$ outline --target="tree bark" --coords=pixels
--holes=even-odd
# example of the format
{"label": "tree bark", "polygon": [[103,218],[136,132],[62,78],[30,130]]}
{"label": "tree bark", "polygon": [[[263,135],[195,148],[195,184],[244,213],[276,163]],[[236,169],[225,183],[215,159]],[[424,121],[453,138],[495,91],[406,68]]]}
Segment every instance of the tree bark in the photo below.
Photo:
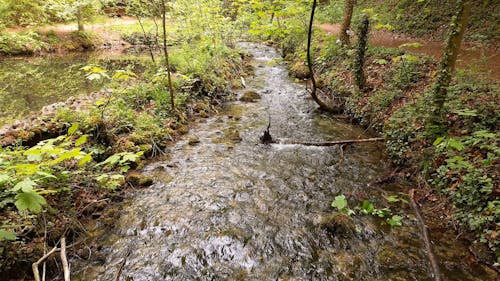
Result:
{"label": "tree bark", "polygon": [[167,43],[166,22],[166,7],[165,0],[161,0],[162,8],[162,19],[163,41],[163,49],[165,60],[165,65],[167,72],[168,85],[169,89],[170,99],[171,109],[173,113],[175,111],[174,94],[174,90],[171,77],[171,71],[169,61],[169,57]]}
{"label": "tree bark", "polygon": [[85,30],[83,21],[83,17],[82,12],[80,7],[77,7],[77,11],[76,15],[78,28],[78,31],[83,32]]}
{"label": "tree bark", "polygon": [[350,45],[350,41],[349,34],[347,33],[350,28],[355,2],[355,0],[345,0],[343,19],[339,36],[340,41],[342,45],[346,46]]}
{"label": "tree bark", "polygon": [[433,102],[433,106],[429,121],[432,130],[436,135],[441,133],[444,120],[443,107],[447,97],[447,90],[451,82],[453,74],[455,70],[456,61],[463,37],[468,23],[471,4],[471,0],[457,0],[456,14],[452,18],[450,25],[445,47],[440,64],[437,79],[433,86],[432,92]]}
{"label": "tree bark", "polygon": [[369,27],[369,20],[367,15],[364,15],[360,23],[358,31],[358,41],[356,49],[356,55],[354,63],[354,73],[356,85],[361,93],[366,89],[366,80],[364,70],[365,56],[368,39]]}

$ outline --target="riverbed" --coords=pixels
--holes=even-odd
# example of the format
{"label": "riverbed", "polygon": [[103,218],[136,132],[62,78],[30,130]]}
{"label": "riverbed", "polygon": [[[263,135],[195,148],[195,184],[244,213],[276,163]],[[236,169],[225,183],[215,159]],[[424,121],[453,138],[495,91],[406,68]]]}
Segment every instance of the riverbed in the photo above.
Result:
{"label": "riverbed", "polygon": [[[255,77],[247,81],[247,90],[257,91],[262,98],[256,103],[231,102],[216,116],[201,121],[191,129],[190,133],[169,149],[168,159],[149,163],[142,172],[156,179],[152,187],[134,192],[119,206],[120,215],[114,226],[96,241],[99,250],[86,259],[72,259],[73,280],[360,280],[434,280],[417,221],[410,207],[404,203],[392,204],[385,198],[391,195],[403,198],[409,187],[401,184],[383,184],[374,189],[369,185],[392,171],[390,164],[383,154],[383,144],[371,143],[340,147],[307,147],[299,145],[261,145],[258,140],[270,120],[271,133],[275,138],[310,142],[371,137],[361,128],[318,111],[303,85],[292,81],[274,48],[246,43],[239,46],[254,56]],[[441,270],[445,280],[495,280],[495,272],[479,264],[472,266],[466,261],[470,254],[458,239],[432,240]],[[393,215],[399,215],[403,218],[401,227],[389,227],[386,218],[360,214],[342,215],[330,205],[339,194],[346,197],[352,210],[364,200],[369,200],[378,208],[390,208]]]}

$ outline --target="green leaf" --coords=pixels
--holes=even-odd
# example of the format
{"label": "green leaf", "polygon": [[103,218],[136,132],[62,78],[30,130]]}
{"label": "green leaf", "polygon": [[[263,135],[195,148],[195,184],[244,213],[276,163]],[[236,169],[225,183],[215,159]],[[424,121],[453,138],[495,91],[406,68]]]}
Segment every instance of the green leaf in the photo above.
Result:
{"label": "green leaf", "polygon": [[103,162],[101,163],[105,165],[107,164],[112,165],[112,166],[117,164],[120,161],[121,157],[119,154],[115,154],[109,157]]}
{"label": "green leaf", "polygon": [[364,201],[363,202],[361,208],[362,213],[365,214],[371,214],[373,213],[375,209],[374,205],[370,201],[366,200]]}
{"label": "green leaf", "polygon": [[462,110],[457,110],[451,111],[454,113],[460,116],[467,117],[474,117],[478,116],[477,110],[473,109],[460,109]]}
{"label": "green leaf", "polygon": [[388,61],[384,59],[376,59],[374,62],[377,64],[381,65],[385,65],[388,64]]}
{"label": "green leaf", "polygon": [[74,134],[78,129],[79,127],[79,123],[73,123],[71,127],[68,130],[68,131],[67,135],[70,136]]}
{"label": "green leaf", "polygon": [[10,182],[12,178],[9,175],[5,174],[0,174],[0,186],[2,186]]}
{"label": "green leaf", "polygon": [[340,196],[336,196],[334,201],[332,202],[331,206],[339,210],[340,211],[344,210],[348,205],[348,203],[345,196],[343,195],[338,195]]}
{"label": "green leaf", "polygon": [[410,47],[413,48],[418,48],[424,45],[421,45],[423,44],[416,42],[412,42],[414,43],[406,43],[399,46],[398,48]]}
{"label": "green leaf", "polygon": [[25,178],[25,179],[17,183],[10,191],[17,191],[21,190],[24,192],[31,192],[37,185],[36,183],[29,178]]}
{"label": "green leaf", "polygon": [[82,167],[87,163],[92,160],[92,157],[90,153],[88,154],[87,154],[79,160],[78,165],[80,167]]}
{"label": "green leaf", "polygon": [[448,142],[448,147],[454,148],[455,149],[459,151],[462,151],[464,148],[464,144],[460,141],[453,139],[449,139]]}
{"label": "green leaf", "polygon": [[393,215],[391,218],[387,219],[387,223],[391,226],[402,226],[402,219],[404,218],[398,215]]}
{"label": "green leaf", "polygon": [[37,171],[39,172],[36,172],[36,174],[45,178],[49,178],[56,179],[58,178],[52,174],[45,172],[41,171]]}
{"label": "green leaf", "polygon": [[86,135],[82,135],[82,136],[78,138],[75,142],[75,146],[80,146],[86,143],[87,141],[88,136]]}
{"label": "green leaf", "polygon": [[436,146],[443,142],[444,138],[443,137],[439,137],[433,142],[433,146]]}
{"label": "green leaf", "polygon": [[0,229],[0,241],[9,240],[16,240],[17,236],[16,237],[16,233],[4,230],[5,229]]}
{"label": "green leaf", "polygon": [[20,211],[28,210],[34,213],[39,213],[42,209],[42,205],[45,205],[46,203],[45,199],[42,196],[35,192],[31,191],[32,192],[26,192],[18,194],[15,198],[16,200],[14,204],[18,209]]}

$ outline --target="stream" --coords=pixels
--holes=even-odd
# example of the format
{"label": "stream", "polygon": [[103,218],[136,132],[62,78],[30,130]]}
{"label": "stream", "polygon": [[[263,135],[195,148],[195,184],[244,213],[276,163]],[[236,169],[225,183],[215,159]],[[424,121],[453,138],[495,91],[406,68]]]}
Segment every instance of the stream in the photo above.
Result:
{"label": "stream", "polygon": [[[170,149],[170,158],[147,165],[142,172],[153,177],[156,181],[152,187],[134,192],[120,205],[120,218],[98,243],[100,250],[88,260],[75,258],[72,262],[73,280],[326,280],[433,280],[416,219],[408,205],[388,204],[382,195],[397,195],[406,188],[397,184],[387,184],[378,189],[367,187],[369,183],[392,171],[389,162],[382,153],[384,145],[375,143],[338,147],[306,147],[298,145],[260,145],[258,139],[271,118],[271,134],[275,137],[300,141],[323,141],[370,137],[360,127],[349,124],[317,111],[304,86],[291,80],[285,67],[277,62],[279,55],[273,48],[242,42],[241,46],[254,56],[255,76],[247,81],[247,88],[259,92],[263,98],[257,103],[234,102],[227,104],[222,112],[195,125],[187,135]],[[464,257],[468,252],[464,245],[448,236],[441,240],[433,241],[445,280],[494,280],[495,273],[482,265],[470,266]],[[368,198],[377,208],[390,207],[394,213],[404,217],[402,227],[389,227],[385,219],[357,214],[350,217],[337,215],[330,203],[341,193],[347,197],[351,208]],[[189,142],[196,137],[200,143]]]}

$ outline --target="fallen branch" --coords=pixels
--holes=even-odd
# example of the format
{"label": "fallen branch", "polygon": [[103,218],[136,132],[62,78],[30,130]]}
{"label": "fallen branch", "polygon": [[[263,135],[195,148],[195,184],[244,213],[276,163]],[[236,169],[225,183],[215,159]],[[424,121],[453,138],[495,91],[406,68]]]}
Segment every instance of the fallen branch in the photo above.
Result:
{"label": "fallen branch", "polygon": [[61,259],[63,267],[64,279],[64,281],[70,281],[70,272],[69,265],[66,254],[66,239],[67,238],[63,237],[61,239]]}
{"label": "fallen branch", "polygon": [[39,272],[38,268],[39,264],[43,262],[53,254],[60,250],[61,249],[56,246],[52,250],[47,253],[37,261],[36,262],[32,264],[32,268],[34,276],[34,280],[37,281],[41,281]]}
{"label": "fallen branch", "polygon": [[433,252],[432,249],[427,228],[424,221],[414,197],[415,190],[413,188],[409,194],[410,204],[414,211],[417,219],[419,222],[419,226],[422,233],[422,237],[433,273],[435,281],[441,281],[441,276],[438,264]]}
{"label": "fallen branch", "polygon": [[123,270],[124,267],[127,261],[127,260],[131,253],[131,248],[129,248],[126,255],[125,256],[120,264],[120,265],[117,272],[115,276],[115,281],[119,281],[120,278],[122,274]]}
{"label": "fallen branch", "polygon": [[280,141],[274,143],[285,144],[289,144],[309,146],[330,146],[341,145],[357,143],[373,142],[384,141],[384,138],[366,138],[368,139],[363,139],[343,140],[338,141],[322,142],[298,142]]}

